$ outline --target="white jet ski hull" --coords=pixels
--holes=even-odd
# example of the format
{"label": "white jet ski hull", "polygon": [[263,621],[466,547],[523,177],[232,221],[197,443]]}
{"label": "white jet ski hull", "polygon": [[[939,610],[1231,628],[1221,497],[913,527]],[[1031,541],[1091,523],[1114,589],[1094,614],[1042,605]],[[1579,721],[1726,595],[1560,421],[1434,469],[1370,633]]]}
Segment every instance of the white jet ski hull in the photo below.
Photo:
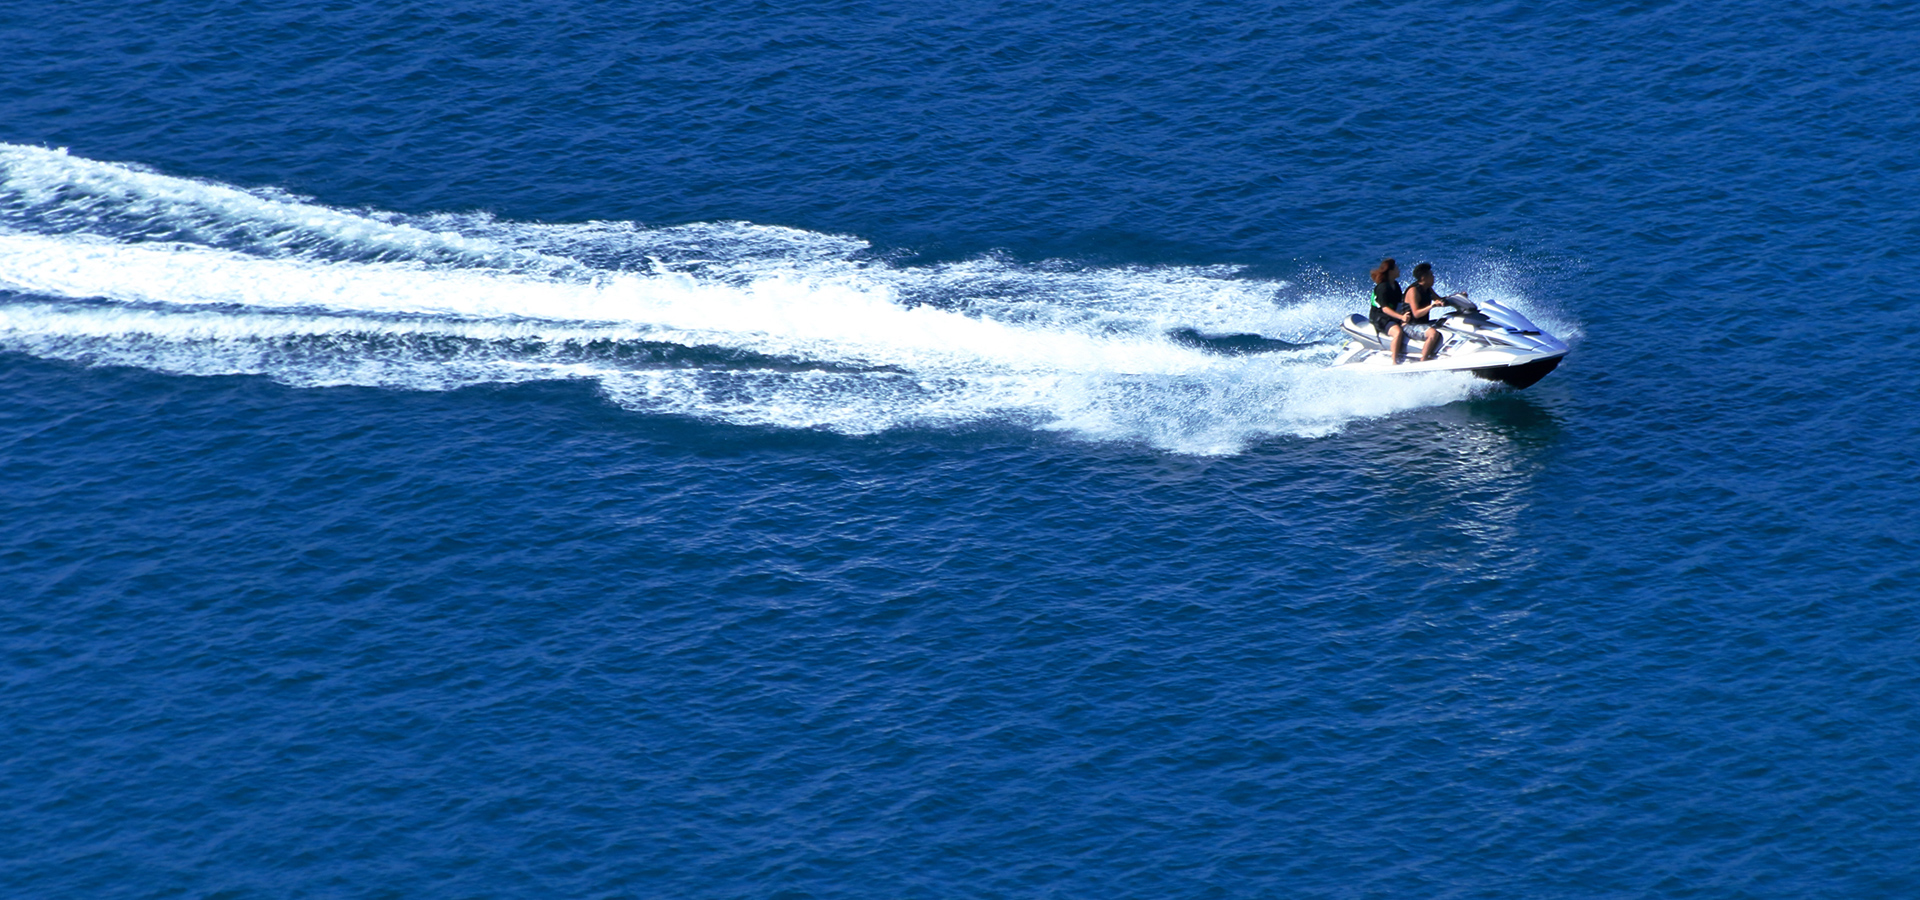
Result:
{"label": "white jet ski hull", "polygon": [[1555,369],[1569,351],[1568,345],[1542,330],[1516,311],[1488,300],[1477,305],[1460,300],[1461,305],[1431,326],[1440,330],[1444,341],[1432,360],[1418,361],[1422,341],[1409,338],[1400,365],[1393,364],[1386,336],[1378,334],[1365,316],[1354,314],[1340,324],[1349,339],[1332,367],[1354,371],[1401,374],[1442,371],[1467,372],[1520,389],[1533,385]]}

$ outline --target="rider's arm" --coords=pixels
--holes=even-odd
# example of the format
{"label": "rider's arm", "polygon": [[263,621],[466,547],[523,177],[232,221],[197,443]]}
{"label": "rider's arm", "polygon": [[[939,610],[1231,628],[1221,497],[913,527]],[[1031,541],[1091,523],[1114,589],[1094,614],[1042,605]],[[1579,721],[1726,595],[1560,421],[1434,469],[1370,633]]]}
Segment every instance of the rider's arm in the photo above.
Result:
{"label": "rider's arm", "polygon": [[1417,300],[1418,296],[1418,284],[1407,289],[1404,299],[1410,311],[1409,318],[1424,315],[1434,307],[1419,308]]}

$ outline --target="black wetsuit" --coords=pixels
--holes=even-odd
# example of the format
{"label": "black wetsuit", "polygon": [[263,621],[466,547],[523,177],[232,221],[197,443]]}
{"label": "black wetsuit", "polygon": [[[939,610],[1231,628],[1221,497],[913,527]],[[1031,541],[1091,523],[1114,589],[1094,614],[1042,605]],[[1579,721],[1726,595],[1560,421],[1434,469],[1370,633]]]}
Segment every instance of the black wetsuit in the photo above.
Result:
{"label": "black wetsuit", "polygon": [[1377,283],[1374,288],[1374,303],[1369,309],[1369,318],[1378,333],[1384,334],[1392,327],[1401,323],[1399,321],[1383,313],[1382,309],[1404,311],[1403,292],[1397,280],[1390,280]]}
{"label": "black wetsuit", "polygon": [[[1416,283],[1411,288],[1416,297],[1416,305],[1430,310],[1437,301],[1437,293],[1430,287]],[[1412,320],[1415,324],[1429,324],[1429,317],[1427,313],[1421,313]],[[1403,304],[1402,309],[1408,311],[1414,307]]]}

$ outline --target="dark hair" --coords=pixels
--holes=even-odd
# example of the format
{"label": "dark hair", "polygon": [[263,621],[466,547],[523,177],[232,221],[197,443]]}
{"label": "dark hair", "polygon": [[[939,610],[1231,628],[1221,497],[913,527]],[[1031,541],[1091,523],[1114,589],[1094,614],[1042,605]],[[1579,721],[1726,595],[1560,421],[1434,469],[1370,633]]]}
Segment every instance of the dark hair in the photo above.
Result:
{"label": "dark hair", "polygon": [[1416,281],[1423,277],[1430,276],[1432,272],[1432,267],[1430,263],[1426,262],[1417,263],[1413,270],[1413,276]]}
{"label": "dark hair", "polygon": [[1392,257],[1382,259],[1381,263],[1370,272],[1370,276],[1373,282],[1377,284],[1382,283],[1385,279],[1388,272],[1397,269],[1397,263]]}

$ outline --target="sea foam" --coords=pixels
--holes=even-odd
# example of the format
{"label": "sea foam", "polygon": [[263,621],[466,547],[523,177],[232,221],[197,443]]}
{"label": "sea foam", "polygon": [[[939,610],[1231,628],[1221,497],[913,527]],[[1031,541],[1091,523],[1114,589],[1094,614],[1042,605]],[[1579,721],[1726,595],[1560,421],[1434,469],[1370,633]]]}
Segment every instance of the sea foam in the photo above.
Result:
{"label": "sea foam", "polygon": [[[0,347],[50,358],[194,375],[255,374],[301,386],[360,385],[433,390],[538,379],[588,379],[623,408],[737,424],[869,434],[899,428],[947,428],[997,421],[1100,440],[1135,441],[1183,453],[1231,453],[1267,436],[1324,436],[1357,419],[1459,400],[1485,388],[1463,375],[1376,379],[1327,370],[1337,318],[1356,307],[1349,290],[1253,278],[1226,266],[1092,267],[1061,262],[1025,263],[995,256],[921,267],[891,262],[857,238],[734,222],[651,228],[634,223],[545,224],[502,222],[483,215],[410,216],[334,209],[298,197],[170,176],[40,148],[0,145],[0,290]],[[1281,349],[1227,356],[1169,337],[1178,333],[1261,335]]]}

